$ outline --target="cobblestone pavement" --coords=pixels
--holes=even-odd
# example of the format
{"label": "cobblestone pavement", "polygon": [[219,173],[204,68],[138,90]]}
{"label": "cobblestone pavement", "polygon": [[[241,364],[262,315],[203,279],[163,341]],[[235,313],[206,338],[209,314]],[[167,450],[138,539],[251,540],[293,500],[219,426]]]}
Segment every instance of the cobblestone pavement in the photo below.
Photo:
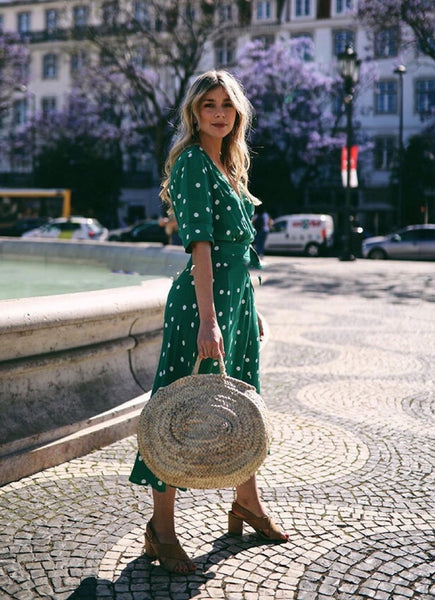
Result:
{"label": "cobblestone pavement", "polygon": [[258,304],[269,324],[271,335],[262,358],[263,394],[271,409],[275,431],[272,451],[260,473],[259,482],[266,507],[291,535],[289,544],[269,547],[248,533],[242,538],[228,537],[225,531],[232,490],[182,492],[177,502],[177,525],[181,541],[200,567],[196,574],[188,577],[170,575],[143,555],[143,530],[151,510],[150,492],[126,482],[137,446],[132,437],[102,450],[0,488],[0,598],[22,600],[42,598],[65,599],[163,600],[214,599],[237,600],[285,599],[300,600],[354,599],[401,600],[435,598],[434,533],[435,265],[431,263],[357,261],[345,264],[335,259],[316,259],[268,257],[263,286],[256,291]]}

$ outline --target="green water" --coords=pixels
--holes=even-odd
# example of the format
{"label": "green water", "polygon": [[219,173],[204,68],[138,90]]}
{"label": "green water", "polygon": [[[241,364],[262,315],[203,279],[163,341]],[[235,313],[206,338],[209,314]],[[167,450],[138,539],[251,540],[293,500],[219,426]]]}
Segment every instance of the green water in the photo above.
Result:
{"label": "green water", "polygon": [[85,264],[69,262],[46,262],[34,260],[9,259],[0,259],[0,300],[52,295],[106,289],[127,286],[141,285],[144,280],[154,278],[137,274],[110,272],[107,267],[100,265]]}

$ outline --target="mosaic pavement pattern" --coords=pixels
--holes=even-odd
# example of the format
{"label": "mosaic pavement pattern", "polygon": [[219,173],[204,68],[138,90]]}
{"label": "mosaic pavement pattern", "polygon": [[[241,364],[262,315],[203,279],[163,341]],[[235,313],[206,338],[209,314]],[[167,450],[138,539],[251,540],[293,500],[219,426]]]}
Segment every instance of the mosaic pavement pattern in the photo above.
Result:
{"label": "mosaic pavement pattern", "polygon": [[126,482],[137,446],[133,437],[99,451],[0,488],[0,599],[159,600],[219,599],[224,600],[352,600],[356,599],[401,600],[435,598],[435,488],[434,484],[435,380],[435,269],[433,263],[380,262],[360,261],[349,264],[330,259],[269,258],[263,286],[257,289],[257,302],[270,327],[270,340],[262,356],[263,394],[270,407],[274,426],[273,448],[258,477],[262,495],[275,520],[292,535],[288,544],[273,547],[260,542],[248,530],[242,539],[226,535],[227,512],[233,497],[232,490],[181,492],[177,502],[177,529],[186,551],[193,556],[200,569],[189,577],[170,575],[143,555],[143,532],[152,507],[149,492]]}

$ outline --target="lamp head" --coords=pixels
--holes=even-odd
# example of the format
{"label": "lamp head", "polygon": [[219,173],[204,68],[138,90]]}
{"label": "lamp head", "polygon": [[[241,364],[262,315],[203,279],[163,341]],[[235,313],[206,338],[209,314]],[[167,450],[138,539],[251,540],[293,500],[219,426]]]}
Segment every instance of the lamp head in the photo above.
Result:
{"label": "lamp head", "polygon": [[338,65],[340,73],[344,80],[350,81],[354,84],[358,83],[359,79],[359,72],[361,61],[357,58],[357,54],[352,45],[348,44],[343,52],[338,55]]}

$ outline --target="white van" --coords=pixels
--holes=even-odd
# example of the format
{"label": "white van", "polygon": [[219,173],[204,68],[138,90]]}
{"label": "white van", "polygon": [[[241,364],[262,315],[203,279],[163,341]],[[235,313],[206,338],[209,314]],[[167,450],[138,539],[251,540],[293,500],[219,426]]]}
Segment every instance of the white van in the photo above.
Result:
{"label": "white van", "polygon": [[334,222],[331,216],[323,214],[295,214],[281,216],[275,219],[272,227],[267,237],[265,244],[265,251],[269,253],[283,251],[287,252],[302,253],[308,256],[315,257],[320,255],[333,245]]}

